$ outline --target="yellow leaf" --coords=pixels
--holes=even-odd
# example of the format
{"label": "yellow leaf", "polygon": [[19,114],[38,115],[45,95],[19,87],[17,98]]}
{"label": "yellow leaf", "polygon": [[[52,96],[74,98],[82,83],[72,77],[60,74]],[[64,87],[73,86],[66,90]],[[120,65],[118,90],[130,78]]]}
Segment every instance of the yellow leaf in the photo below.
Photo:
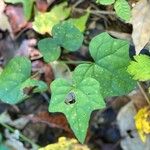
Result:
{"label": "yellow leaf", "polygon": [[86,24],[88,20],[90,14],[88,11],[86,14],[78,18],[72,18],[68,20],[72,23],[73,23],[74,26],[78,28],[81,32],[84,32],[86,28]]}
{"label": "yellow leaf", "polygon": [[150,134],[150,120],[149,122],[150,114],[150,109],[149,107],[145,107],[141,109],[140,109],[136,115],[135,118],[135,125],[139,134],[140,137],[143,142],[146,142],[146,138],[147,134]]}
{"label": "yellow leaf", "polygon": [[71,8],[67,7],[67,2],[64,2],[56,6],[49,12],[42,13],[38,13],[38,15],[36,16],[34,21],[32,25],[33,25],[33,29],[37,32],[41,34],[45,34],[47,33],[51,34],[52,27],[57,24],[61,21],[65,20],[70,14]]}
{"label": "yellow leaf", "polygon": [[57,143],[46,145],[48,146],[38,149],[41,150],[90,150],[87,146],[78,144],[77,140],[73,139],[68,139],[64,137],[60,137]]}

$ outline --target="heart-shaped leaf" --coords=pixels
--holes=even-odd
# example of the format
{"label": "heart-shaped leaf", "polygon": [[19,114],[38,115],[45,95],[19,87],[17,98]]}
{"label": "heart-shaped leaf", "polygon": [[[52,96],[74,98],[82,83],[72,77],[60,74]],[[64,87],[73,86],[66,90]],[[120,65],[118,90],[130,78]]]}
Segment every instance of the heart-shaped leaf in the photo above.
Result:
{"label": "heart-shaped leaf", "polygon": [[128,66],[130,61],[129,54],[129,46],[128,42],[125,41],[112,38],[109,34],[105,33],[102,33],[91,40],[90,45],[90,53],[93,58],[95,62],[96,63],[88,64],[82,64],[80,65],[75,69],[73,78],[79,83],[83,80],[83,78],[91,77],[96,79],[100,84],[100,92],[102,93],[103,97],[114,96],[126,94],[132,90],[135,86],[135,81],[133,81],[131,77],[126,70]]}
{"label": "heart-shaped leaf", "polygon": [[100,109],[106,106],[101,95],[99,91],[99,84],[95,79],[91,78],[85,78],[87,79],[83,79],[79,84],[75,79],[73,83],[70,83],[66,80],[62,79],[58,79],[52,82],[51,87],[52,96],[51,99],[49,107],[49,111],[52,112],[59,112],[64,113],[69,123],[71,128],[80,142],[83,143],[85,139],[88,126],[89,122],[90,116],[93,110]]}
{"label": "heart-shaped leaf", "polygon": [[68,22],[59,23],[53,27],[52,32],[53,38],[47,38],[43,39],[38,42],[38,47],[43,56],[45,61],[47,62],[51,62],[57,60],[59,58],[61,51],[61,47],[65,48],[68,51],[74,51],[78,50],[81,46],[83,41],[83,35],[72,23],[68,21]]}
{"label": "heart-shaped leaf", "polygon": [[33,88],[33,93],[36,92],[41,92],[47,89],[47,85],[44,82],[36,80],[30,78],[31,70],[31,62],[25,57],[15,57],[9,62],[4,70],[0,75],[0,98],[3,102],[11,104],[15,104],[18,103],[24,99],[28,97],[26,90],[27,89]]}
{"label": "heart-shaped leaf", "polygon": [[74,25],[69,22],[65,21],[67,22],[63,22],[58,24],[53,27],[52,32],[53,38],[56,39],[59,45],[69,51],[74,51],[78,50],[81,46],[83,41],[83,35]]}
{"label": "heart-shaped leaf", "polygon": [[61,51],[60,47],[57,43],[55,39],[50,38],[46,38],[44,39],[39,41],[38,44],[38,48],[42,54],[44,58],[45,61],[49,63],[50,62],[57,60],[60,56]]}

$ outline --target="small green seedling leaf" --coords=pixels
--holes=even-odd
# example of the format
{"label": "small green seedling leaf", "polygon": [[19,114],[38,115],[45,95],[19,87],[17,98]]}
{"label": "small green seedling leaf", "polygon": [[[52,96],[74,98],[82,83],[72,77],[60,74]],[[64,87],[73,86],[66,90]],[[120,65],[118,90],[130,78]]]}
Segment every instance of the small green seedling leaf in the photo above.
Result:
{"label": "small green seedling leaf", "polygon": [[128,67],[128,72],[132,75],[134,80],[145,81],[150,80],[150,57],[145,55],[136,55],[138,56],[134,56],[135,61],[132,61]]}
{"label": "small green seedling leaf", "polygon": [[77,67],[76,68],[74,74],[73,74],[75,79],[80,83],[83,79],[84,78],[91,77],[96,79],[100,84],[100,92],[102,93],[103,97],[114,96],[126,94],[132,90],[135,86],[135,82],[131,77],[127,71],[127,65],[128,67],[130,61],[129,54],[129,46],[128,42],[121,40],[112,38],[109,34],[105,33],[103,33],[99,35],[95,37],[94,37],[90,43],[90,53],[95,62],[96,63],[88,64],[82,64]]}
{"label": "small green seedling leaf", "polygon": [[99,3],[103,5],[107,5],[114,4],[114,8],[116,12],[117,16],[126,21],[129,21],[131,17],[131,10],[130,6],[127,1],[128,0],[97,0],[97,3]]}
{"label": "small green seedling leaf", "polygon": [[60,23],[54,26],[52,30],[52,34],[54,39],[56,40],[59,45],[69,51],[74,51],[78,50],[81,46],[83,41],[83,35],[74,25],[69,22],[65,21],[65,22]]}
{"label": "small green seedling leaf", "polygon": [[99,84],[95,79],[91,78],[85,78],[87,79],[83,79],[79,84],[75,79],[73,83],[74,84],[69,83],[67,80],[61,79],[56,79],[56,80],[52,82],[51,87],[52,96],[50,101],[49,110],[51,112],[59,112],[64,113],[69,123],[71,128],[73,131],[75,135],[81,143],[83,143],[85,139],[88,126],[91,113],[94,110],[100,109],[105,107],[105,104],[101,95],[99,91]]}
{"label": "small green seedling leaf", "polygon": [[51,34],[51,33],[53,26],[57,24],[61,21],[65,20],[70,14],[71,8],[67,7],[67,2],[64,2],[58,5],[53,8],[52,9],[50,12],[42,13],[38,13],[38,14],[35,18],[34,22],[33,23],[33,29],[37,32],[41,34],[45,34],[47,33]]}
{"label": "small green seedling leaf", "polygon": [[33,4],[35,0],[3,0],[7,3],[17,4],[21,3],[23,6],[23,8],[24,14],[27,20],[29,20],[31,17],[32,12]]}
{"label": "small green seedling leaf", "polygon": [[31,70],[31,62],[25,57],[15,57],[9,62],[3,71],[0,75],[0,99],[4,102],[10,104],[16,104],[20,102],[24,99],[28,97],[28,96],[25,91],[27,89],[33,88],[33,93],[37,92],[41,92],[46,90],[47,88],[47,86],[44,82],[36,80],[30,78]]}
{"label": "small green seedling leaf", "polygon": [[116,0],[115,5],[114,3],[114,8],[116,12],[117,16],[118,16],[124,20],[127,21],[129,21],[131,17],[131,9],[127,1],[125,0]]}
{"label": "small green seedling leaf", "polygon": [[69,21],[77,28],[82,32],[84,32],[86,28],[86,24],[90,14],[88,11],[86,14],[78,18],[72,18],[67,21]]}
{"label": "small green seedling leaf", "polygon": [[114,3],[116,1],[114,0],[97,0],[96,2],[101,4],[104,5],[110,5]]}
{"label": "small green seedling leaf", "polygon": [[46,62],[48,63],[56,60],[60,57],[60,53],[61,53],[60,47],[57,43],[55,39],[50,38],[46,38],[44,39],[39,41],[38,44],[38,48],[43,56],[45,61]]}

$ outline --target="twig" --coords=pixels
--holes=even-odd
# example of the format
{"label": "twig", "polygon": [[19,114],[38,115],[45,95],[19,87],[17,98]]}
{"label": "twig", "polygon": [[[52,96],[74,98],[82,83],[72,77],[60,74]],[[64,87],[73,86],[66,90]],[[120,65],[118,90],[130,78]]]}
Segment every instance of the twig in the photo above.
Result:
{"label": "twig", "polygon": [[85,0],[79,0],[71,7],[74,8],[76,7],[83,2]]}
{"label": "twig", "polygon": [[[58,62],[62,62],[67,64],[82,64],[82,63],[92,63],[91,61],[72,61],[72,60],[66,60],[66,61],[63,61],[63,60],[57,60]],[[42,55],[38,57],[36,57],[36,59],[34,59],[34,60],[40,59],[44,57]],[[34,74],[33,77],[34,77]],[[33,60],[33,59],[32,59]]]}
{"label": "twig", "polygon": [[113,11],[109,11],[95,10],[89,10],[78,8],[73,8],[74,11],[77,11],[82,13],[85,12],[89,12],[91,14],[100,16],[98,15],[115,15],[115,12]]}
{"label": "twig", "polygon": [[91,64],[93,62],[89,61],[71,61],[73,60],[69,61],[71,60],[65,61],[59,61],[58,59],[58,62],[60,62],[68,64],[79,64],[86,63]]}
{"label": "twig", "polygon": [[[30,140],[30,139],[23,135],[24,134],[19,133],[19,135],[22,140],[27,142],[33,146],[31,147],[41,147]],[[5,123],[0,122],[0,126],[1,125],[9,130],[9,131],[14,132],[15,130],[11,127]]]}
{"label": "twig", "polygon": [[148,96],[140,83],[141,82],[137,82],[138,85],[141,92],[149,105],[150,105],[150,100]]}
{"label": "twig", "polygon": [[39,54],[39,55],[31,58],[31,61],[39,60],[39,59],[43,58],[42,54]]}
{"label": "twig", "polygon": [[106,32],[107,32],[113,36],[119,39],[126,40],[128,40],[130,43],[132,41],[131,34],[120,32],[118,32],[110,30],[106,30]]}
{"label": "twig", "polygon": [[31,79],[35,79],[37,77],[39,77],[37,76],[41,73],[39,72],[37,72],[31,76]]}

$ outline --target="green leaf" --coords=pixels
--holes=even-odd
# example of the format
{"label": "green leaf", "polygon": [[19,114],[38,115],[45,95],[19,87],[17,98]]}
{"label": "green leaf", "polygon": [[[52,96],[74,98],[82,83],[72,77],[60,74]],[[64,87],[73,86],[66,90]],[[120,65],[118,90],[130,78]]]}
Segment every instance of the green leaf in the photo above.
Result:
{"label": "green leaf", "polygon": [[50,38],[46,38],[44,39],[39,41],[38,44],[38,48],[42,54],[44,58],[45,61],[49,63],[50,62],[57,60],[60,56],[61,51],[60,46],[59,47],[55,39]]}
{"label": "green leaf", "polygon": [[15,104],[20,102],[24,99],[28,97],[28,96],[25,91],[29,88],[34,88],[33,93],[37,92],[41,92],[46,90],[47,89],[47,85],[44,82],[36,80],[30,78],[31,70],[31,62],[25,57],[16,57],[10,61],[7,65],[3,72],[0,75],[0,98],[3,102],[11,104]]}
{"label": "green leaf", "polygon": [[81,143],[83,143],[85,139],[88,126],[89,122],[90,116],[93,110],[100,109],[106,106],[101,95],[99,91],[99,84],[95,79],[91,78],[85,78],[87,79],[83,79],[79,84],[75,79],[73,83],[70,83],[66,80],[62,79],[58,79],[52,82],[51,87],[52,95],[49,107],[49,111],[52,112],[59,112],[64,113],[69,123],[72,130],[74,131],[75,135]]}
{"label": "green leaf", "polygon": [[34,0],[3,0],[7,3],[17,4],[20,3],[24,6],[23,7],[24,14],[27,20],[29,20],[31,17],[32,11]]}
{"label": "green leaf", "polygon": [[50,12],[42,13],[38,13],[38,14],[35,18],[34,22],[33,23],[33,29],[39,33],[42,34],[48,33],[52,34],[51,33],[53,26],[57,24],[61,21],[65,20],[70,14],[71,9],[68,7],[67,6],[67,2],[63,2],[65,3],[62,3],[58,5],[57,5],[53,8],[52,9]]}
{"label": "green leaf", "polygon": [[0,144],[0,150],[12,150],[6,146],[2,144]]}
{"label": "green leaf", "polygon": [[90,14],[88,11],[86,14],[78,18],[72,18],[67,21],[69,21],[77,28],[82,32],[84,32],[86,28],[86,24]]}
{"label": "green leaf", "polygon": [[58,44],[61,44],[59,45],[69,51],[74,51],[78,50],[81,46],[83,41],[83,34],[73,25],[69,22],[65,21],[67,22],[63,22],[58,24],[53,27],[52,32],[53,38],[56,39]]}
{"label": "green leaf", "polygon": [[145,81],[150,80],[150,57],[145,55],[136,55],[138,56],[134,56],[135,61],[132,61],[128,67],[128,72],[132,75],[134,80]]}
{"label": "green leaf", "polygon": [[110,5],[114,3],[116,1],[114,0],[97,0],[96,2],[101,4],[104,5]]}
{"label": "green leaf", "polygon": [[115,5],[114,3],[114,8],[116,12],[117,16],[118,16],[122,19],[126,21],[129,21],[131,17],[131,9],[127,1],[125,0],[116,0]]}
{"label": "green leaf", "polygon": [[84,78],[91,77],[96,79],[100,84],[100,91],[104,97],[112,96],[116,96],[126,94],[132,90],[135,86],[135,81],[133,81],[131,77],[126,70],[128,65],[129,65],[130,60],[129,55],[129,46],[128,42],[125,41],[112,38],[109,34],[105,33],[102,33],[91,40],[90,45],[90,53],[95,62],[96,63],[88,64],[82,64],[77,67],[76,68],[73,75],[74,79],[80,83],[83,79]]}
{"label": "green leaf", "polygon": [[60,23],[54,26],[52,31],[53,39],[51,38],[46,38],[38,42],[38,47],[43,56],[45,61],[47,62],[51,62],[57,60],[59,58],[61,51],[60,47],[62,47],[66,49],[68,51],[74,51],[78,50],[81,46],[83,41],[83,35],[72,23],[68,22],[62,22],[64,23]]}

